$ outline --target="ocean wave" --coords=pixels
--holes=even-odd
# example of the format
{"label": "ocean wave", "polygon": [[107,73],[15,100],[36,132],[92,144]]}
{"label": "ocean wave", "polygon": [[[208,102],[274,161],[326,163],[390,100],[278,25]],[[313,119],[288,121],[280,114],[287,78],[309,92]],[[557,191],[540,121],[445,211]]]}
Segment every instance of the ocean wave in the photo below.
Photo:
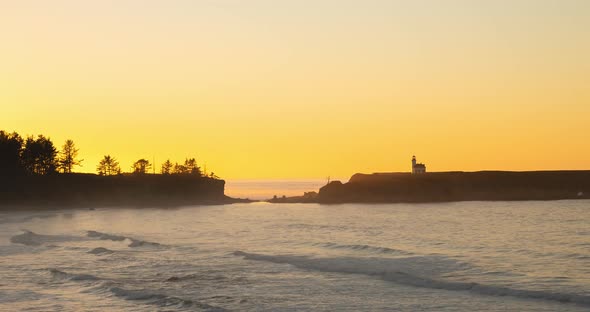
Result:
{"label": "ocean wave", "polygon": [[15,289],[13,290],[0,290],[0,298],[2,298],[0,304],[13,304],[19,302],[28,302],[32,301],[39,300],[45,296],[40,293],[29,290],[21,290]]}
{"label": "ocean wave", "polygon": [[329,230],[342,231],[348,229],[348,227],[346,226],[340,226],[325,224],[311,224],[301,223],[298,223],[294,224],[290,224],[286,226],[289,228],[307,230]]}
{"label": "ocean wave", "polygon": [[162,246],[161,244],[153,242],[145,241],[137,239],[130,237],[105,233],[94,231],[87,231],[87,237],[97,238],[101,240],[121,241],[130,240],[128,247],[140,247],[144,246],[155,247]]}
{"label": "ocean wave", "polygon": [[129,247],[140,247],[144,246],[153,247],[157,247],[162,246],[162,245],[158,243],[140,240],[135,239],[131,239],[130,238],[131,242],[128,246]]}
{"label": "ocean wave", "polygon": [[21,244],[11,244],[9,245],[0,245],[0,257],[11,256],[22,254],[34,254],[43,252],[50,249],[52,247],[44,248],[39,248],[31,249],[30,246],[25,245]]}
{"label": "ocean wave", "polygon": [[132,290],[123,288],[119,286],[110,286],[106,283],[102,288],[118,298],[131,301],[141,301],[146,304],[155,305],[161,307],[175,307],[179,309],[190,309],[191,311],[196,309],[204,311],[226,311],[225,309],[193,300],[185,299],[154,292],[147,290]]}
{"label": "ocean wave", "polygon": [[[486,285],[474,282],[447,281],[434,278],[441,273],[448,270],[448,264],[435,263],[439,257],[411,257],[392,259],[368,258],[311,258],[306,256],[268,255],[235,251],[234,255],[244,257],[244,259],[292,265],[298,268],[325,272],[359,274],[378,277],[384,280],[415,287],[456,291],[468,291],[482,295],[497,296],[507,296],[528,299],[538,299],[590,306],[590,296],[584,295],[536,290],[516,289],[502,286]],[[427,266],[429,262],[436,267],[443,267],[443,269],[438,268],[433,271]]]}
{"label": "ocean wave", "polygon": [[226,275],[225,271],[217,273],[210,271],[205,272],[188,274],[176,274],[164,279],[163,281],[169,283],[179,283],[186,282],[193,283],[197,282],[214,283],[218,283],[222,282],[227,284],[228,283],[232,285],[239,285],[249,283],[248,279],[246,277],[238,275]]}
{"label": "ocean wave", "polygon": [[18,216],[6,215],[1,217],[3,218],[0,218],[0,224],[13,223],[23,223],[35,220],[39,220],[57,217],[60,214],[56,213],[34,213],[34,214],[26,216],[22,216],[16,215]]}
{"label": "ocean wave", "polygon": [[590,259],[590,254],[570,253],[571,254],[566,253],[548,252],[541,252],[532,250],[524,249],[515,250],[515,251],[506,250],[502,250],[503,253],[512,252],[529,256],[541,258],[553,257],[584,260]]}
{"label": "ocean wave", "polygon": [[91,250],[87,253],[98,255],[105,254],[110,254],[114,252],[114,251],[111,250],[106,248],[100,247],[98,247]]}
{"label": "ocean wave", "polygon": [[87,236],[90,237],[94,238],[98,238],[102,240],[121,241],[123,241],[127,239],[127,237],[118,235],[116,235],[105,233],[94,231],[87,231]]}
{"label": "ocean wave", "polygon": [[112,295],[116,297],[131,301],[141,301],[146,304],[155,305],[162,307],[175,307],[181,309],[190,309],[191,311],[196,309],[204,311],[226,311],[225,309],[213,306],[200,302],[167,295],[146,290],[132,290],[124,288],[112,281],[102,279],[93,275],[85,274],[75,274],[69,273],[56,269],[48,269],[51,275],[55,279],[82,282],[86,281],[99,282],[89,289],[84,292],[96,292],[102,294]]}
{"label": "ocean wave", "polygon": [[214,281],[225,280],[228,278],[227,277],[220,275],[215,275],[195,274],[187,274],[189,275],[176,276],[172,276],[164,281],[169,282],[178,282],[190,280],[196,280],[194,279],[201,280]]}
{"label": "ocean wave", "polygon": [[84,240],[84,238],[75,236],[61,235],[46,235],[38,234],[28,230],[22,230],[24,233],[12,236],[9,240],[13,243],[25,245],[30,246],[39,246],[48,243],[62,242],[71,241],[77,241]]}
{"label": "ocean wave", "polygon": [[571,254],[567,254],[566,257],[568,258],[582,260],[586,260],[590,259],[590,255],[586,254],[573,253]]}
{"label": "ocean wave", "polygon": [[385,247],[374,246],[361,244],[340,244],[329,242],[327,243],[318,243],[312,244],[315,246],[332,249],[344,249],[356,251],[362,251],[374,253],[385,254],[411,255],[412,253],[402,250]]}
{"label": "ocean wave", "polygon": [[138,300],[153,301],[159,305],[169,306],[172,305],[180,307],[191,307],[194,303],[193,301],[171,296],[167,296],[162,294],[154,293],[142,290],[130,290],[118,287],[110,287],[108,290],[116,296],[121,297],[127,300]]}
{"label": "ocean wave", "polygon": [[68,273],[61,271],[57,269],[49,269],[49,271],[53,278],[57,279],[73,281],[95,281],[99,280],[99,278],[93,275],[87,274],[76,274]]}

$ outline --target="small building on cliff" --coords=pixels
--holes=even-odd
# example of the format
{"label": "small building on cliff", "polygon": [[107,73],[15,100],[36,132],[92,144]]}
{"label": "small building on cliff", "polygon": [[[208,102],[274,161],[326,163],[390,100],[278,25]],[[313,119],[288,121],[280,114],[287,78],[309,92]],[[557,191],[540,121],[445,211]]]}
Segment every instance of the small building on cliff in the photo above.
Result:
{"label": "small building on cliff", "polygon": [[425,164],[421,163],[417,163],[416,156],[413,156],[412,159],[412,174],[421,174],[426,173],[426,168]]}

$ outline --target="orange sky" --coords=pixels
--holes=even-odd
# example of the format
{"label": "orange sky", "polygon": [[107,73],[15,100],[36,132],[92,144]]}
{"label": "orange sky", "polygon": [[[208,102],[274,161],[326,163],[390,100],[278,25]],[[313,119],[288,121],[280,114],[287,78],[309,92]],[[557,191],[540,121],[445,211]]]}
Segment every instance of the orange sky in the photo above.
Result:
{"label": "orange sky", "polygon": [[78,171],[93,172],[103,154],[116,156],[125,170],[138,158],[182,160],[189,155],[223,178],[301,178],[346,177],[356,172],[408,171],[413,153],[433,171],[498,169],[511,170],[558,169],[590,169],[590,1],[551,0],[482,1],[308,0],[98,1],[22,1],[5,1],[0,6],[0,129],[27,134],[47,134],[60,146],[69,137],[77,143],[85,163]]}

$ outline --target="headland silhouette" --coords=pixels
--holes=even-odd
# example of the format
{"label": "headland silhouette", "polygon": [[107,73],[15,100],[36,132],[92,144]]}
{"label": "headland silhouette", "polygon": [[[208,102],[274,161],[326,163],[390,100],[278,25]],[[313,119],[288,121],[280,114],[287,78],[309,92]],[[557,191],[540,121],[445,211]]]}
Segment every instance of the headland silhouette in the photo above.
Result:
{"label": "headland silhouette", "polygon": [[[11,209],[17,207],[44,208],[77,206],[92,207],[134,206],[139,207],[163,207],[200,204],[220,204],[240,202],[249,202],[249,200],[232,198],[225,195],[225,182],[213,173],[207,174],[202,171],[194,158],[187,158],[181,163],[165,160],[157,174],[153,163],[143,158],[135,161],[125,173],[116,158],[106,154],[96,167],[97,173],[74,173],[74,168],[81,165],[83,160],[78,158],[78,150],[72,140],[67,140],[59,152],[49,137],[41,135],[22,138],[19,134],[0,131],[0,208]],[[590,198],[590,171],[534,171],[520,172],[498,171],[462,172],[426,172],[426,165],[417,163],[415,155],[412,159],[412,171],[407,173],[354,174],[348,182],[333,181],[320,188],[295,197],[277,196],[267,201],[274,203],[374,203],[474,201],[549,200]]]}

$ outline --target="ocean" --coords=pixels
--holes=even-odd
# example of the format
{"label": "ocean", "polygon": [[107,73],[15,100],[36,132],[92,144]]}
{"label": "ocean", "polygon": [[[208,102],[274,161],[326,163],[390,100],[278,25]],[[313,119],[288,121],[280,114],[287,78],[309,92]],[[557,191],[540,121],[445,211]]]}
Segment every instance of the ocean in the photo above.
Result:
{"label": "ocean", "polygon": [[51,211],[0,212],[0,311],[590,311],[590,200],[538,202],[469,202],[422,204],[349,204],[337,205],[260,203],[153,209],[108,208],[91,210],[85,208]]}
{"label": "ocean", "polygon": [[315,191],[317,192],[320,188],[327,184],[328,180],[326,179],[300,179],[296,180],[290,179],[275,179],[271,180],[251,179],[243,179],[239,180],[227,180],[225,187],[225,194],[231,197],[238,198],[247,198],[253,200],[267,200],[272,198],[275,196],[280,197],[285,196],[289,197],[294,196],[300,196],[304,194],[304,192]]}

